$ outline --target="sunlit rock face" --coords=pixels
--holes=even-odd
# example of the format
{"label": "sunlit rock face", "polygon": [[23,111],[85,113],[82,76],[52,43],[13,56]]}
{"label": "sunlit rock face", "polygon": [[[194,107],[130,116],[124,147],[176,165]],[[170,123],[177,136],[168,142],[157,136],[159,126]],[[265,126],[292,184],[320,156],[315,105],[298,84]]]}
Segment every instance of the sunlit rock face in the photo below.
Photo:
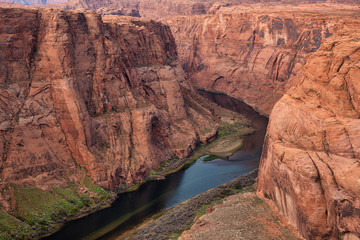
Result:
{"label": "sunlit rock face", "polygon": [[310,56],[305,66],[303,76],[300,84],[289,90],[275,106],[271,114],[259,171],[258,194],[264,199],[294,227],[298,230],[299,234],[307,239],[360,239],[360,104],[360,34],[350,29],[341,32],[325,41],[318,51]]}

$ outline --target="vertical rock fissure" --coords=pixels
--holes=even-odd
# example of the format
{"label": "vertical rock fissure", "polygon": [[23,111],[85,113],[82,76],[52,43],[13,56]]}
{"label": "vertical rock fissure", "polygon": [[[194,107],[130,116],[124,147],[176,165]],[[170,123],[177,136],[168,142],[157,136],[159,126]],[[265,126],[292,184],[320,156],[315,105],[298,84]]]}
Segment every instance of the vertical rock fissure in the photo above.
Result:
{"label": "vertical rock fissure", "polygon": [[352,158],[355,159],[356,159],[356,156],[353,145],[351,141],[350,136],[346,128],[345,127],[343,128],[349,142],[350,147],[352,155]]}

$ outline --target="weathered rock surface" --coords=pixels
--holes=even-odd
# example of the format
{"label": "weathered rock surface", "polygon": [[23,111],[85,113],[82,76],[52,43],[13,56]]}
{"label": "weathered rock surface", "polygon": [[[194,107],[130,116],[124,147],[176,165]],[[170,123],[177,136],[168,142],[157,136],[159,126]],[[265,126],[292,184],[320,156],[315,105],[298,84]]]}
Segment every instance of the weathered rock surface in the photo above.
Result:
{"label": "weathered rock surface", "polygon": [[[45,190],[48,186],[63,186],[70,182],[78,182],[82,175],[89,175],[95,184],[115,190],[120,184],[142,180],[149,171],[159,166],[161,162],[175,156],[180,157],[187,157],[199,142],[206,142],[216,134],[218,117],[211,108],[216,107],[205,101],[193,90],[184,77],[184,72],[177,63],[176,47],[169,28],[153,21],[122,17],[102,17],[92,12],[82,12],[42,9],[0,8],[0,157],[0,189],[9,183],[35,186]],[[3,195],[3,207],[9,207],[6,202],[8,196]]]}
{"label": "weathered rock surface", "polygon": [[280,224],[272,214],[271,211],[264,201],[261,201],[254,192],[244,192],[226,198],[222,204],[211,207],[208,208],[206,214],[199,218],[193,226],[188,230],[182,233],[179,240],[209,240],[207,239],[218,240],[228,239],[235,240],[251,239],[264,240],[274,239],[289,240],[296,240],[297,238],[292,234],[290,230]]}
{"label": "weathered rock surface", "polygon": [[[105,1],[91,0],[72,0],[65,4],[57,5],[53,5],[51,6],[67,10],[72,9],[93,10],[101,14],[122,15],[141,16],[156,19],[169,16],[190,15],[205,14],[213,8],[213,6],[218,6],[219,4],[216,0],[198,1],[191,1],[171,0],[173,1],[165,0],[156,1],[152,0],[109,0]],[[227,5],[234,4],[239,2],[235,0],[227,0],[219,5]],[[248,2],[253,2],[252,0]]]}
{"label": "weathered rock surface", "polygon": [[188,16],[163,19],[162,22],[170,26],[176,40],[180,62],[194,85],[209,90],[217,90],[242,99],[265,114],[269,114],[273,106],[290,87],[296,85],[301,76],[303,67],[309,54],[317,50],[324,39],[328,38],[342,28],[357,29],[359,20],[358,6],[344,5],[304,5],[300,6],[282,5],[258,5],[243,5],[214,9],[215,14],[210,15]]}
{"label": "weathered rock surface", "polygon": [[70,0],[1,0],[1,2],[16,4],[33,5],[53,4],[59,4],[68,2]]}
{"label": "weathered rock surface", "polygon": [[164,17],[185,15],[186,16],[206,14],[212,14],[219,10],[222,7],[234,5],[254,4],[258,3],[287,4],[297,5],[301,4],[318,3],[323,3],[327,2],[332,3],[345,3],[356,4],[360,3],[359,0],[270,0],[226,0],[222,1],[214,0],[158,0],[108,0],[104,1],[96,0],[0,0],[0,2],[4,2],[17,4],[34,5],[50,5],[50,7],[65,9],[92,10],[102,14],[121,15],[140,16],[155,19]]}
{"label": "weathered rock surface", "polygon": [[359,102],[360,90],[360,35],[354,28],[340,33],[326,40],[319,50],[310,57],[305,67],[303,77],[300,84],[291,89],[275,106],[271,114],[259,171],[258,194],[269,203],[272,208],[286,218],[289,224],[295,227],[304,238],[311,239],[360,239],[360,107]]}

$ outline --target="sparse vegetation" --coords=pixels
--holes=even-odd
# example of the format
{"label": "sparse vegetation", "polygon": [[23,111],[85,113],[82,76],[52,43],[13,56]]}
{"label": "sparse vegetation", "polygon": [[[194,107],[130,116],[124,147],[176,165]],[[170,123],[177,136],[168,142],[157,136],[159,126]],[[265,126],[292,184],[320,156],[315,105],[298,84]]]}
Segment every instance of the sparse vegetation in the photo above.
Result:
{"label": "sparse vegetation", "polygon": [[109,204],[109,200],[114,196],[112,193],[92,184],[90,178],[85,178],[84,185],[87,189],[82,192],[83,187],[75,184],[71,184],[65,188],[53,187],[46,191],[35,187],[26,186],[22,186],[14,184],[9,184],[8,188],[13,191],[13,197],[12,201],[14,204],[13,210],[10,214],[0,211],[0,239],[29,239],[56,230],[64,221],[78,217],[92,210],[98,209]]}
{"label": "sparse vegetation", "polygon": [[33,229],[27,224],[18,219],[13,216],[2,211],[0,211],[0,240],[17,239],[29,239],[33,232]]}
{"label": "sparse vegetation", "polygon": [[297,239],[290,230],[281,224],[278,219],[274,217],[271,211],[264,201],[257,197],[254,193],[256,190],[255,180],[257,175],[257,169],[244,176],[239,177],[229,182],[200,194],[193,198],[173,208],[156,214],[148,219],[140,225],[120,236],[126,239],[156,239],[161,240],[170,239],[174,240],[179,238],[183,232],[189,229],[195,224],[197,220],[205,214],[213,207],[223,203],[226,198],[233,195],[239,194],[235,202],[237,204],[236,208],[242,218],[235,218],[238,220],[237,225],[242,226],[238,230],[243,229],[246,239],[250,239],[256,235],[261,239],[274,239],[293,240]]}
{"label": "sparse vegetation", "polygon": [[194,224],[196,220],[206,212],[209,206],[215,205],[219,203],[227,196],[240,192],[242,188],[253,185],[257,174],[257,170],[254,171],[245,176],[239,177],[229,182],[200,194],[193,198],[169,210],[156,214],[156,218],[152,217],[146,222],[131,232],[126,233],[127,237],[131,236],[130,239],[176,239],[180,236],[182,232],[190,228]]}
{"label": "sparse vegetation", "polygon": [[[56,187],[51,187],[46,191],[34,187],[11,184],[9,186],[13,192],[14,210],[9,214],[4,212],[0,212],[0,239],[24,239],[33,238],[54,231],[65,221],[78,217],[105,206],[109,204],[114,197],[114,193],[105,190],[94,184],[90,177],[85,177],[80,185],[73,183],[64,188]],[[196,95],[185,97],[185,104],[206,118],[209,118],[209,126],[195,126],[198,131],[202,134],[207,134],[212,132],[218,126],[217,136],[216,140],[208,144],[200,144],[193,153],[191,157],[181,159],[174,156],[170,159],[162,163],[158,169],[150,171],[148,175],[143,181],[121,186],[118,192],[133,191],[137,189],[146,181],[154,179],[161,179],[168,175],[192,164],[201,156],[207,155],[204,160],[209,161],[219,157],[226,157],[232,154],[242,146],[242,141],[241,136],[252,133],[249,121],[244,118],[240,115],[222,108],[207,101]],[[214,199],[230,194],[236,190],[222,189]],[[183,228],[172,231],[171,236],[175,237],[184,230]],[[105,152],[111,148],[109,143],[102,144],[102,151]],[[207,204],[211,203],[206,200],[203,207],[199,211],[198,215],[205,211]],[[107,118],[116,112],[105,112],[102,117]],[[135,149],[131,149],[131,156],[136,156]],[[79,169],[84,169],[78,163],[74,160]],[[187,228],[191,226],[192,222],[188,222]],[[178,148],[183,148],[188,147],[184,145]],[[160,214],[156,217],[160,218],[163,214]],[[215,114],[216,121],[213,120]]]}
{"label": "sparse vegetation", "polygon": [[209,155],[202,159],[205,161],[209,161],[213,160],[217,158],[225,158],[232,155],[242,147],[243,143],[242,136],[250,134],[254,131],[249,125],[246,120],[242,122],[238,120],[231,122],[222,122],[218,130],[218,134],[216,140],[208,144],[200,145],[188,160],[188,164],[191,164],[195,161],[202,156]]}

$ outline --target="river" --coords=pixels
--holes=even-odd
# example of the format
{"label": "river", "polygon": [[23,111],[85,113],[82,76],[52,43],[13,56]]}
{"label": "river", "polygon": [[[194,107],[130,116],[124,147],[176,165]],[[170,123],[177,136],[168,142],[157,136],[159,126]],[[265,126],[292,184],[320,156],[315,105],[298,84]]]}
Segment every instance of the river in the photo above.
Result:
{"label": "river", "polygon": [[258,167],[268,120],[256,112],[250,107],[244,103],[228,96],[221,94],[199,91],[202,95],[228,109],[244,115],[252,122],[252,126],[256,130],[253,134],[244,137],[244,147],[226,160],[222,159],[217,159],[210,161],[202,161],[201,157],[192,165],[188,168],[167,176],[165,180],[151,181],[144,184],[137,190],[132,192],[120,194],[111,207],[104,209],[79,219],[66,223],[62,229],[54,234],[46,238],[48,240],[61,240],[65,239],[70,240],[89,239],[111,239],[137,224],[141,223],[144,219],[162,210],[171,208],[205,191],[227,182],[238,176],[247,174]]}

